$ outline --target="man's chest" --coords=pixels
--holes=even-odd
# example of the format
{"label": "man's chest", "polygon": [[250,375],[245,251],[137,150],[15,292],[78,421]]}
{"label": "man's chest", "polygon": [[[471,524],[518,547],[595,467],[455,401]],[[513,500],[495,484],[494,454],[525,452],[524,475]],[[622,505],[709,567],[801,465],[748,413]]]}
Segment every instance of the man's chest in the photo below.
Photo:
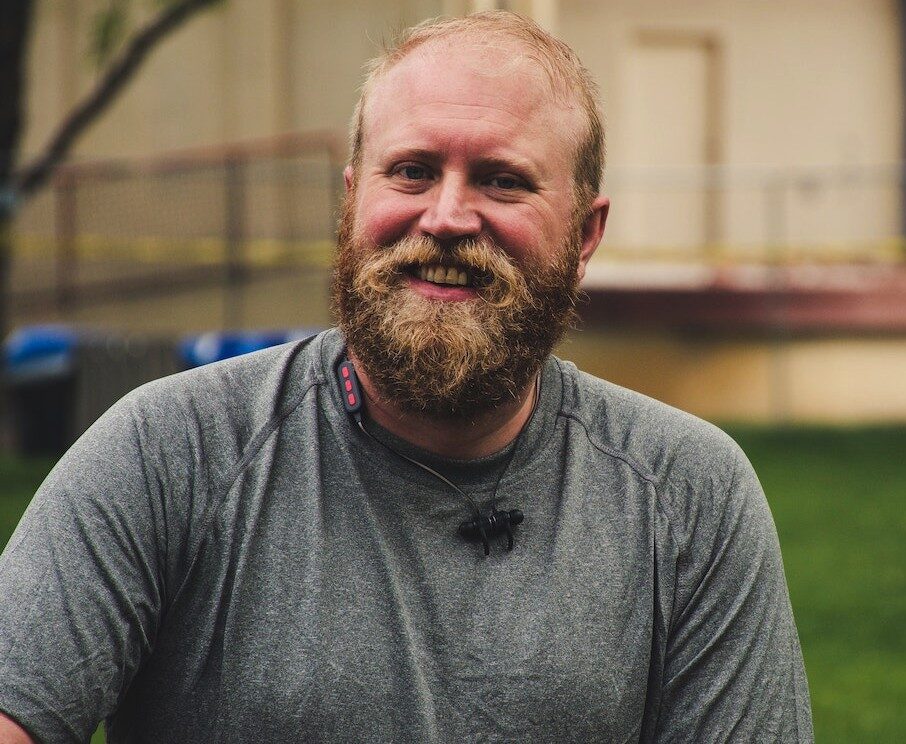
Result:
{"label": "man's chest", "polygon": [[297,592],[287,583],[252,592],[246,608],[225,628],[222,682],[241,690],[242,699],[227,715],[237,726],[244,720],[257,720],[277,740],[286,729],[288,712],[298,730],[316,739],[350,740],[355,732],[373,732],[377,740],[466,740],[513,741],[569,739],[583,730],[582,740],[609,740],[634,729],[642,711],[651,633],[645,626],[647,597],[640,591],[602,592],[542,576],[525,584],[503,586],[491,580],[478,587],[429,575],[416,578],[370,557],[324,566],[329,578],[320,586]]}
{"label": "man's chest", "polygon": [[303,497],[273,478],[267,500],[250,501],[220,516],[199,554],[191,591],[180,600],[155,652],[156,665],[167,677],[193,681],[184,694],[216,702],[216,730],[227,740],[241,739],[251,731],[268,741],[539,741],[562,740],[607,741],[636,737],[644,706],[652,638],[653,570],[650,534],[628,534],[625,525],[590,518],[588,497],[560,484],[565,503],[531,506],[511,554],[497,544],[489,557],[456,536],[456,525],[466,512],[448,505],[401,511],[388,505],[389,494],[353,481],[342,499],[333,487]]}
{"label": "man's chest", "polygon": [[[454,535],[460,511],[439,508],[421,527],[405,516],[387,514],[367,499],[338,504],[335,498],[302,517],[258,513],[268,525],[215,536],[200,557],[199,570],[207,576],[195,599],[188,598],[184,612],[207,630],[194,636],[188,655],[200,687],[222,700],[218,726],[228,739],[241,735],[250,720],[267,740],[608,741],[635,735],[644,707],[652,634],[652,556],[641,539],[626,540],[623,528],[610,531],[597,522],[534,511],[521,527],[513,553],[498,544],[488,558]],[[228,540],[241,543],[221,551]]]}

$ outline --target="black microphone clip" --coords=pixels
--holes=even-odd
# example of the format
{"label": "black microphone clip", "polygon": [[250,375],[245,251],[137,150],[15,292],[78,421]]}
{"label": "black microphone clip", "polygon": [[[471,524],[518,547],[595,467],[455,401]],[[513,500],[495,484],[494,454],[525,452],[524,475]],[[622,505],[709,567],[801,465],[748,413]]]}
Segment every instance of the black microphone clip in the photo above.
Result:
{"label": "black microphone clip", "polygon": [[463,522],[459,525],[459,535],[468,540],[480,540],[483,544],[485,556],[490,554],[489,538],[498,536],[506,533],[508,540],[508,551],[513,550],[514,542],[512,528],[523,522],[524,518],[523,512],[518,509],[499,511],[493,507],[491,513],[486,515],[477,512],[471,520]]}

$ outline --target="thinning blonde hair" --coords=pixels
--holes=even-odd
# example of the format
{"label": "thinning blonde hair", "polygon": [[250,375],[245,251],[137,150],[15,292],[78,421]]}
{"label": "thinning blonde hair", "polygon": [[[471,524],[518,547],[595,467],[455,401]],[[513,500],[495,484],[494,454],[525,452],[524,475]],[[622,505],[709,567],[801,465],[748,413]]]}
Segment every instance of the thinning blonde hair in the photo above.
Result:
{"label": "thinning blonde hair", "polygon": [[578,207],[586,205],[599,193],[605,158],[605,134],[598,102],[598,89],[591,75],[570,47],[544,30],[532,20],[508,11],[487,11],[450,19],[432,19],[407,29],[369,63],[359,99],[354,111],[351,127],[351,166],[357,175],[361,164],[364,141],[365,110],[370,96],[378,80],[413,51],[429,42],[465,35],[480,44],[493,45],[501,41],[514,42],[524,50],[523,58],[532,61],[545,73],[554,94],[559,94],[578,104],[584,113],[585,125],[575,142],[574,177]]}

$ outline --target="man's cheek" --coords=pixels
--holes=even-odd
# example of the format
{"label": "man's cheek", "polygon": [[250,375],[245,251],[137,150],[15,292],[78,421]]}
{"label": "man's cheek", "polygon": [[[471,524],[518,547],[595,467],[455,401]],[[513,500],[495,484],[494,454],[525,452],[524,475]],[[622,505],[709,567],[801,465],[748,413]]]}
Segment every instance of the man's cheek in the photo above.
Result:
{"label": "man's cheek", "polygon": [[362,239],[373,245],[388,245],[398,241],[412,233],[419,220],[420,211],[412,196],[403,196],[396,194],[388,195],[369,199],[361,204],[356,222]]}
{"label": "man's cheek", "polygon": [[556,236],[551,234],[548,226],[543,220],[539,220],[535,209],[522,205],[518,205],[486,215],[486,229],[495,242],[502,248],[520,265],[537,263],[541,254],[545,253],[545,246],[557,244]]}

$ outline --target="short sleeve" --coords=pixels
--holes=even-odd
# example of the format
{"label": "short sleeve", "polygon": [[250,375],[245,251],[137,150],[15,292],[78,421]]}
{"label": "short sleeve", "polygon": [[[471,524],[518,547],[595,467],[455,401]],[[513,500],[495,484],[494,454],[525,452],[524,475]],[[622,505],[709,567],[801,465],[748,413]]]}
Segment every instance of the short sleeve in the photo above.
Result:
{"label": "short sleeve", "polygon": [[739,741],[812,742],[813,736],[807,682],[798,638],[788,594],[776,531],[764,493],[750,464],[737,447],[735,464],[727,491],[705,499],[688,532],[686,543],[679,557],[675,608],[668,632],[656,736],[658,742],[722,742]]}
{"label": "short sleeve", "polygon": [[134,402],[126,399],[102,417],[60,461],[36,494],[0,559],[0,708],[42,741],[84,741],[115,707],[153,643],[162,604],[162,556],[166,546],[160,483],[149,483],[147,465],[143,459],[140,414]]}

